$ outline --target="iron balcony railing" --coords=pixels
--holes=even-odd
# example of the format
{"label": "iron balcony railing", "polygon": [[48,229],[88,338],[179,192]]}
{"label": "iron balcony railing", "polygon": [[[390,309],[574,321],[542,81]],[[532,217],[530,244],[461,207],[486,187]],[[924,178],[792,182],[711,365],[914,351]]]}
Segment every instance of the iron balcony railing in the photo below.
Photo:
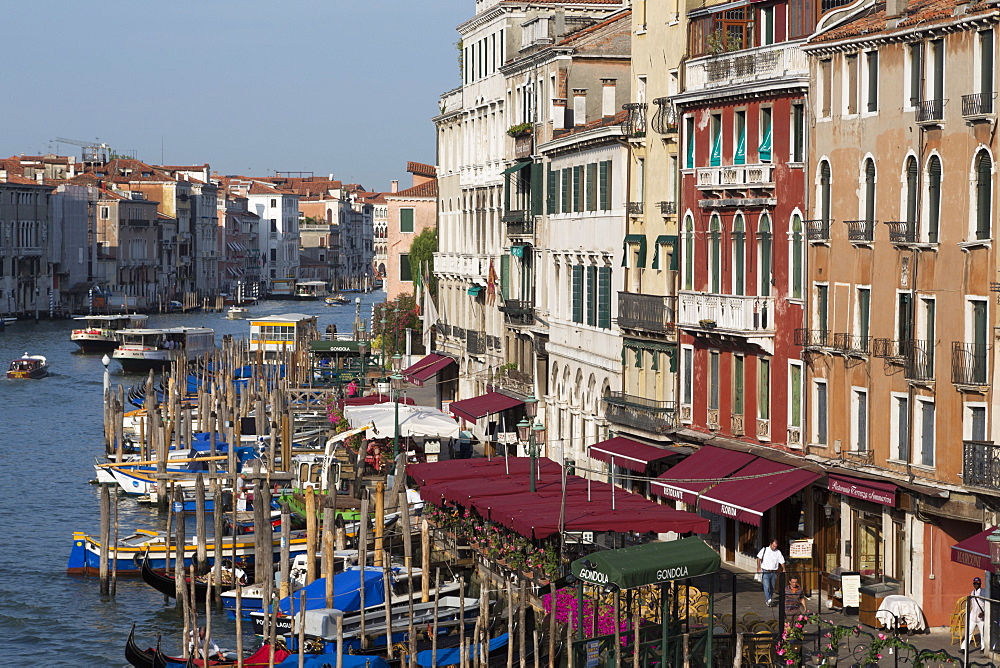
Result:
{"label": "iron balcony railing", "polygon": [[963,482],[967,485],[996,490],[1000,490],[1000,448],[994,442],[963,440]]}
{"label": "iron balcony railing", "polygon": [[621,328],[641,330],[659,333],[666,333],[673,332],[675,328],[676,308],[676,297],[618,292],[618,324]]}
{"label": "iron balcony railing", "polygon": [[452,336],[460,339],[464,339],[466,334],[466,330],[460,327],[456,326],[452,326],[451,331]]}
{"label": "iron balcony railing", "polygon": [[978,116],[988,115],[993,113],[993,101],[996,93],[976,93],[962,96],[962,111],[963,117]]}
{"label": "iron balcony railing", "polygon": [[867,355],[871,350],[871,344],[872,338],[869,336],[859,336],[846,333],[834,333],[833,348],[839,351],[849,354],[856,354]]}
{"label": "iron balcony railing", "polygon": [[669,134],[678,132],[676,108],[668,97],[661,97],[653,100],[653,103],[657,108],[651,121],[651,126],[654,131],[660,134]]}
{"label": "iron balcony railing", "polygon": [[849,220],[844,222],[848,229],[848,240],[854,242],[869,242],[873,241],[874,233],[874,228],[878,221],[870,220]]}
{"label": "iron balcony railing", "polygon": [[987,347],[984,343],[968,343],[956,341],[952,343],[952,382],[957,385],[967,385],[982,386],[988,384]]}
{"label": "iron balcony railing", "polygon": [[917,104],[917,108],[916,119],[918,123],[929,123],[938,122],[943,119],[943,107],[946,100],[940,99],[923,100]]}
{"label": "iron balcony railing", "polygon": [[794,331],[794,344],[806,348],[821,348],[829,346],[830,336],[829,331],[825,329],[807,329],[801,328]]}
{"label": "iron balcony railing", "polygon": [[506,232],[508,236],[529,236],[534,234],[535,225],[533,216],[527,211],[519,210],[509,212],[503,216],[503,221],[506,226]]}
{"label": "iron balcony railing", "polygon": [[643,102],[639,103],[630,103],[623,105],[622,109],[627,112],[627,116],[623,126],[623,133],[630,137],[643,137],[646,133],[646,114],[647,104]]}
{"label": "iron balcony railing", "polygon": [[894,244],[908,244],[915,243],[917,239],[917,224],[913,221],[890,221],[882,223],[888,228],[890,242]]}
{"label": "iron balcony railing", "polygon": [[468,330],[466,332],[466,349],[469,354],[485,354],[486,350],[486,337],[484,333]]}
{"label": "iron balcony railing", "polygon": [[672,201],[662,201],[658,203],[661,215],[675,215],[677,212],[677,207],[676,202]]}
{"label": "iron balcony railing", "polygon": [[501,337],[492,335],[487,335],[486,339],[488,348],[496,350],[501,350]]}
{"label": "iron balcony railing", "polygon": [[676,411],[675,402],[653,400],[620,392],[613,392],[604,397],[606,419],[615,424],[639,428],[648,432],[660,434],[669,432],[673,428]]}
{"label": "iron balcony railing", "polygon": [[505,299],[503,305],[498,308],[505,314],[505,323],[515,325],[532,325],[534,322],[534,307],[532,301]]}
{"label": "iron balcony railing", "polygon": [[640,202],[627,202],[627,211],[629,215],[642,215],[644,208],[644,202],[638,201]]}
{"label": "iron balcony railing", "polygon": [[828,241],[830,238],[830,220],[824,219],[812,219],[803,221],[806,229],[808,241]]}
{"label": "iron balcony railing", "polygon": [[923,340],[900,341],[900,349],[904,363],[904,376],[907,380],[920,381],[930,381],[934,379],[934,342]]}

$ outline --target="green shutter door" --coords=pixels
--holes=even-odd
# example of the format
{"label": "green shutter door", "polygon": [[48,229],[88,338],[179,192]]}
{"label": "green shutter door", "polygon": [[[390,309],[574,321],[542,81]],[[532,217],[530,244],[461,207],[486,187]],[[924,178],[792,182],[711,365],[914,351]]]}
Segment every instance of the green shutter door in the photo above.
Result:
{"label": "green shutter door", "polygon": [[573,322],[579,323],[583,323],[583,273],[584,267],[580,265],[574,265],[572,268],[572,316]]}
{"label": "green shutter door", "polygon": [[561,213],[568,213],[570,210],[570,168],[565,168],[561,170],[562,179],[561,202]]}
{"label": "green shutter door", "polygon": [[598,321],[597,326],[604,329],[611,329],[611,281],[612,271],[610,267],[601,267],[598,271]]}
{"label": "green shutter door", "polygon": [[414,210],[411,208],[400,209],[400,232],[405,233],[412,233],[414,230]]}
{"label": "green shutter door", "polygon": [[505,254],[500,257],[500,286],[501,298],[505,300],[509,298],[510,273],[510,255]]}
{"label": "green shutter door", "polygon": [[604,211],[609,210],[609,191],[610,161],[601,161],[598,166],[598,192],[599,196],[598,209]]}
{"label": "green shutter door", "polygon": [[556,213],[557,181],[558,172],[552,170],[551,165],[549,165],[547,175],[547,212],[549,215]]}
{"label": "green shutter door", "polygon": [[530,210],[532,215],[542,215],[543,211],[543,173],[541,164],[533,164],[530,168]]}
{"label": "green shutter door", "polygon": [[597,196],[598,184],[597,163],[591,163],[586,166],[586,181],[587,185],[586,192],[586,211],[597,211]]}
{"label": "green shutter door", "polygon": [[587,266],[587,324],[591,326],[596,326],[597,322],[597,266]]}
{"label": "green shutter door", "polygon": [[737,126],[736,130],[737,138],[737,143],[734,156],[734,164],[738,165],[742,165],[746,163],[746,119],[745,112],[738,112],[737,117]]}

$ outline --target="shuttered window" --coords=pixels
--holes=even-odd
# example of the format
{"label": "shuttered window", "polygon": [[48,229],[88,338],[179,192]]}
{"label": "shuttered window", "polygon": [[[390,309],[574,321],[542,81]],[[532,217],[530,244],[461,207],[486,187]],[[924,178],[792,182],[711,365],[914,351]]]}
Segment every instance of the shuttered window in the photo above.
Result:
{"label": "shuttered window", "polygon": [[500,257],[500,290],[502,299],[509,299],[510,293],[510,255],[505,254]]}
{"label": "shuttered window", "polygon": [[869,159],[865,162],[865,172],[864,176],[865,182],[865,220],[870,221],[874,221],[876,208],[875,196],[876,192],[876,168],[873,160]]}
{"label": "shuttered window", "polygon": [[761,419],[769,419],[770,415],[770,359],[759,359],[758,368],[757,386],[758,392],[757,402],[758,416]]}
{"label": "shuttered window", "polygon": [[746,163],[746,112],[741,110],[735,113],[735,126],[734,128],[736,140],[736,145],[733,162],[737,165],[742,165]]}
{"label": "shuttered window", "polygon": [[586,266],[586,324],[593,326],[597,325],[597,266]]}
{"label": "shuttered window", "polygon": [[414,208],[400,208],[400,233],[412,233],[414,230]]}
{"label": "shuttered window", "polygon": [[921,423],[920,427],[921,431],[920,438],[921,449],[920,458],[920,464],[930,467],[934,466],[935,460],[935,422],[934,403],[930,401],[920,401],[920,407]]}
{"label": "shuttered window", "polygon": [[914,43],[909,46],[910,82],[909,83],[909,103],[911,107],[917,107],[922,100],[923,74],[923,58],[922,43]]}
{"label": "shuttered window", "polygon": [[907,397],[903,396],[894,397],[896,413],[895,417],[896,437],[896,458],[900,461],[909,461],[910,457],[910,446],[909,442],[910,432],[910,419],[909,401]]}
{"label": "shuttered window", "polygon": [[583,323],[584,271],[584,267],[580,265],[574,265],[572,269],[572,321],[578,323]]}
{"label": "shuttered window", "polygon": [[611,194],[612,190],[612,161],[603,161],[599,163],[598,175],[598,190],[599,196],[598,209],[604,211],[610,210],[612,206]]}
{"label": "shuttered window", "polygon": [[719,406],[719,362],[719,353],[715,351],[709,351],[709,376],[708,399],[708,409],[717,410]]}
{"label": "shuttered window", "polygon": [[547,212],[549,215],[556,213],[558,172],[552,170],[551,165],[548,166],[547,181]]}
{"label": "shuttered window", "polygon": [[789,380],[790,406],[789,425],[792,427],[801,427],[802,423],[802,366],[793,363],[789,368],[790,375]]}
{"label": "shuttered window", "polygon": [[915,158],[911,157],[907,160],[906,171],[906,221],[911,224],[915,222],[917,218],[918,186],[918,167]]}
{"label": "shuttered window", "polygon": [[938,243],[940,216],[941,188],[941,183],[942,171],[940,159],[936,156],[932,156],[928,165],[928,220],[927,241],[930,243]]}
{"label": "shuttered window", "polygon": [[877,50],[866,53],[867,77],[867,112],[874,112],[878,110],[878,93],[879,63]]}
{"label": "shuttered window", "polygon": [[817,444],[826,444],[828,436],[827,414],[828,410],[827,393],[827,386],[825,382],[816,384],[816,415],[815,436]]}
{"label": "shuttered window", "polygon": [[604,329],[611,329],[611,283],[612,271],[610,267],[600,267],[598,270],[598,319],[597,326]]}
{"label": "shuttered window", "polygon": [[541,215],[543,212],[543,173],[541,164],[534,164],[529,167],[531,172],[530,177],[530,210],[532,215]]}
{"label": "shuttered window", "polygon": [[980,240],[989,239],[991,232],[991,180],[992,162],[989,155],[986,151],[981,151],[977,157],[976,166],[976,239]]}
{"label": "shuttered window", "polygon": [[712,115],[711,120],[711,139],[710,166],[721,166],[722,144],[722,124],[721,115]]}
{"label": "shuttered window", "polygon": [[572,168],[572,187],[573,191],[572,198],[574,212],[582,211],[583,201],[582,203],[583,167],[581,166],[576,166]]}
{"label": "shuttered window", "polygon": [[598,190],[598,174],[597,163],[591,163],[586,166],[586,211],[593,211],[597,210]]}
{"label": "shuttered window", "polygon": [[561,213],[566,213],[570,211],[570,194],[571,184],[569,167],[561,170],[562,179],[561,180]]}
{"label": "shuttered window", "polygon": [[744,392],[745,388],[744,369],[745,359],[743,355],[734,355],[732,359],[733,363],[733,383],[732,392],[733,396],[732,405],[732,413],[737,416],[742,416],[745,410],[744,403]]}

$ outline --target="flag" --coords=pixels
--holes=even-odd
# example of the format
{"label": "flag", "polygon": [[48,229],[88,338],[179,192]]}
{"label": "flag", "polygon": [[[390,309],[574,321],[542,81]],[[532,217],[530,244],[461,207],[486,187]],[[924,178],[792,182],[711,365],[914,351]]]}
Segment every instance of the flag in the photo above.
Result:
{"label": "flag", "polygon": [[423,321],[422,340],[426,351],[431,352],[431,328],[435,325],[438,320],[438,313],[432,298],[430,294],[425,289],[425,303]]}
{"label": "flag", "polygon": [[495,269],[493,257],[490,260],[489,270],[487,280],[487,294],[486,301],[488,305],[494,305],[496,300],[496,293],[497,275]]}

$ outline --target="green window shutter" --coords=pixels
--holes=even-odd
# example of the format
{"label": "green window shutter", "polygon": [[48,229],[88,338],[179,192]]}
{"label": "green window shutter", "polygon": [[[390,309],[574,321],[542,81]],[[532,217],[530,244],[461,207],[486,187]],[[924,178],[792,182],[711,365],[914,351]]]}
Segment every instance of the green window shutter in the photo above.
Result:
{"label": "green window shutter", "polygon": [[597,163],[591,163],[586,166],[586,211],[593,211],[597,210],[597,188],[598,184]]}
{"label": "green window shutter", "polygon": [[610,209],[609,202],[609,188],[610,166],[610,161],[601,161],[598,166],[598,192],[599,198],[598,205],[598,209],[604,211]]}
{"label": "green window shutter", "polygon": [[612,271],[610,267],[601,267],[598,271],[598,321],[597,326],[604,329],[611,329],[611,283]]}
{"label": "green window shutter", "polygon": [[410,208],[402,208],[400,211],[400,232],[405,233],[412,233],[414,230],[414,209]]}
{"label": "green window shutter", "polygon": [[561,204],[560,213],[568,213],[570,210],[570,168],[565,168],[561,170],[562,177]]}
{"label": "green window shutter", "polygon": [[399,259],[400,281],[407,282],[412,281],[412,272],[409,259],[409,254],[400,254]]}
{"label": "green window shutter", "polygon": [[659,359],[660,353],[657,351],[650,351],[652,363],[651,361],[651,370],[655,371],[659,371]]}
{"label": "green window shutter", "polygon": [[509,289],[510,281],[510,256],[505,254],[500,257],[500,291],[502,299],[508,299],[510,291]]}
{"label": "green window shutter", "polygon": [[763,162],[770,162],[772,159],[772,125],[768,116],[766,125],[761,143],[758,148],[759,161]]}
{"label": "green window shutter", "polygon": [[695,164],[695,136],[694,138],[695,129],[694,118],[685,118],[685,137],[686,145],[685,168],[694,168]]}
{"label": "green window shutter", "polygon": [[587,318],[586,324],[593,326],[597,325],[597,266],[587,266],[587,284],[586,288],[587,296],[586,302]]}
{"label": "green window shutter", "polygon": [[643,362],[643,351],[637,348],[634,352],[635,352],[635,367],[641,369]]}
{"label": "green window shutter", "polygon": [[552,170],[551,165],[549,165],[547,175],[547,212],[549,215],[556,213],[557,181],[558,172]]}
{"label": "green window shutter", "polygon": [[794,427],[801,427],[802,421],[802,408],[801,404],[802,392],[802,367],[795,365],[790,366],[791,414],[789,418],[790,425]]}
{"label": "green window shutter", "polygon": [[574,265],[572,269],[572,321],[578,323],[583,323],[583,281],[584,277],[583,272],[585,268],[581,265]]}
{"label": "green window shutter", "polygon": [[582,211],[582,174],[583,170],[582,166],[577,166],[572,168],[572,186],[573,192],[572,199],[574,212]]}
{"label": "green window shutter", "polygon": [[746,164],[746,121],[745,112],[741,112],[738,117],[737,138],[737,143],[734,156],[734,164],[741,165]]}
{"label": "green window shutter", "polygon": [[509,213],[511,209],[511,174],[504,172],[504,213]]}
{"label": "green window shutter", "polygon": [[530,168],[530,210],[532,215],[542,215],[543,211],[543,173],[541,164],[533,164]]}
{"label": "green window shutter", "polygon": [[710,166],[721,166],[722,136],[721,121],[716,118],[712,119],[713,140],[710,157]]}

